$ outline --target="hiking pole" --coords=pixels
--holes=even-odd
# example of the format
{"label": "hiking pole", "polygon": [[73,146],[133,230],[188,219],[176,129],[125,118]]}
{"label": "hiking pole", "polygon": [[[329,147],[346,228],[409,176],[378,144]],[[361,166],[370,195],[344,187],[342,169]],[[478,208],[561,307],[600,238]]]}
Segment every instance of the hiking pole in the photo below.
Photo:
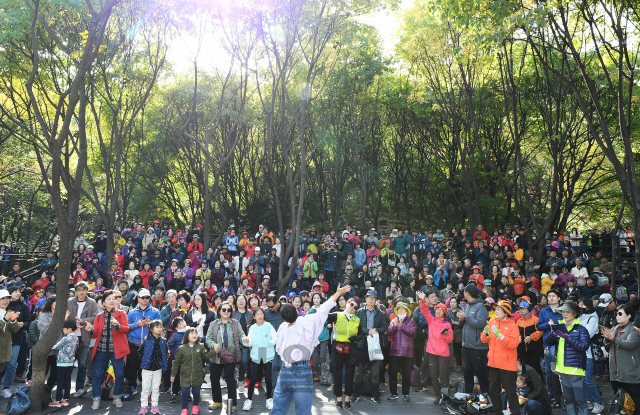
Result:
{"label": "hiking pole", "polygon": [[227,415],[232,415],[233,402],[233,398],[232,400],[231,398],[227,400],[227,412],[226,410]]}

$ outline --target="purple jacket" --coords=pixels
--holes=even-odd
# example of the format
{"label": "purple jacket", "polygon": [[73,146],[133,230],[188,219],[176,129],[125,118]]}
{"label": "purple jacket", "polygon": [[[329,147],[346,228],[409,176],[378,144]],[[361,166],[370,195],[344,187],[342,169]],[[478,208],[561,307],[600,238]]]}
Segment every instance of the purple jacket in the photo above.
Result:
{"label": "purple jacket", "polygon": [[405,317],[401,328],[390,324],[385,334],[391,337],[390,356],[414,357],[414,343],[413,338],[416,331],[415,323],[411,317]]}

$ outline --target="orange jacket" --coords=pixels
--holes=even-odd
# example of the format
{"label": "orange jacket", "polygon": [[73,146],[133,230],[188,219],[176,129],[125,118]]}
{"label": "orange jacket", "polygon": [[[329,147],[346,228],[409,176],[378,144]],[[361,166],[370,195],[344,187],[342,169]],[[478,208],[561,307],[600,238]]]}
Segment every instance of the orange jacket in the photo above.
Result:
{"label": "orange jacket", "polygon": [[[494,368],[517,372],[517,349],[519,342],[519,330],[514,321],[509,318],[502,321],[495,319],[490,320],[488,324],[489,328],[489,337],[485,336],[484,331],[481,335],[481,342],[489,344],[488,359],[488,366]],[[505,335],[502,340],[498,339],[491,330],[493,326],[497,327],[501,335]]]}

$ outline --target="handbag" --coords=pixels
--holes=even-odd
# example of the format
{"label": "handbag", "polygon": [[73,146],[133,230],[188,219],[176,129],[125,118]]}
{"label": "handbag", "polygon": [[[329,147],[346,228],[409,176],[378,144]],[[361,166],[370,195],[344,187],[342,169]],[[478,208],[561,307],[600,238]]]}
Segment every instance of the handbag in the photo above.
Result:
{"label": "handbag", "polygon": [[350,352],[350,346],[347,344],[345,344],[338,342],[336,344],[336,352],[342,354],[349,354]]}
{"label": "handbag", "polygon": [[222,346],[220,352],[219,351],[220,358],[227,362],[228,363],[235,363],[235,358],[234,353],[230,352],[226,347]]}

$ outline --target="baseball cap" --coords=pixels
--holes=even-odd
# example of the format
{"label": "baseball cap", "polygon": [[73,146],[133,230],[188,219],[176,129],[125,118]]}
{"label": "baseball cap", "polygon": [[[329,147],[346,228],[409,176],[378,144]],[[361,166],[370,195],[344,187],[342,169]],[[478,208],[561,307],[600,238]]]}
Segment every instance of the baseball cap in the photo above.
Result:
{"label": "baseball cap", "polygon": [[142,289],[138,294],[138,297],[151,296],[150,292],[146,289]]}
{"label": "baseball cap", "polygon": [[613,298],[610,293],[605,293],[601,295],[599,299],[599,304],[598,306],[602,308],[606,308],[613,300]]}

